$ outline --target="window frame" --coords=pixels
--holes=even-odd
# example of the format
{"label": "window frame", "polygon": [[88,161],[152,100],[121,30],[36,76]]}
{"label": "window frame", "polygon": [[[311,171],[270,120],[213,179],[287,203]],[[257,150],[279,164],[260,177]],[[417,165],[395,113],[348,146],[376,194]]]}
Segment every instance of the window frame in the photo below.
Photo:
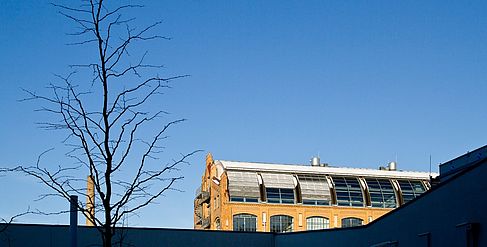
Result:
{"label": "window frame", "polygon": [[[341,219],[341,228],[347,228],[360,226],[364,225],[364,220],[360,218],[356,217],[346,217]],[[361,223],[359,224],[361,225],[356,224],[358,225],[353,224],[353,221],[356,220]],[[348,220],[349,224],[344,224],[344,222],[347,222]]]}
{"label": "window frame", "polygon": [[[257,216],[252,214],[246,213],[240,213],[238,214],[234,214],[232,217],[233,223],[232,221],[233,227],[233,231],[252,232],[256,232],[257,230]],[[236,229],[237,226],[238,228],[238,220],[244,220],[242,221],[243,225],[243,228],[240,228]],[[252,221],[254,221],[254,224],[252,224]],[[248,225],[249,227],[246,226]]]}
{"label": "window frame", "polygon": [[[295,189],[281,188],[266,187],[265,189],[266,193],[266,199],[268,203],[279,204],[295,204],[296,202],[296,194]],[[290,196],[290,195],[292,195],[292,200]],[[273,196],[268,196],[271,195]]]}
{"label": "window frame", "polygon": [[[359,178],[355,177],[337,176],[332,176],[334,186],[334,190],[336,201],[336,205],[338,206],[361,207],[365,207],[366,203],[365,197],[365,193],[360,182]],[[359,198],[361,200],[355,200]],[[336,185],[338,181],[338,186]],[[361,203],[360,205],[357,203]],[[356,185],[358,186],[351,186]]]}
{"label": "window frame", "polygon": [[[311,216],[306,218],[306,230],[318,230],[329,229],[330,227],[330,223],[329,218],[321,216]],[[324,222],[315,222],[318,221],[321,220]],[[322,226],[320,225],[321,223],[322,225]]]}
{"label": "window frame", "polygon": [[[364,179],[367,185],[368,192],[370,200],[370,206],[374,208],[396,208],[398,205],[398,200],[396,191],[393,185],[392,181],[386,178],[382,178],[366,177]],[[391,198],[393,198],[393,205],[390,201]],[[386,186],[391,187],[386,189]]]}
{"label": "window frame", "polygon": [[327,177],[322,175],[318,175],[298,174],[297,177],[300,186],[301,202],[305,205],[330,206],[332,202],[332,194],[330,185],[329,185]]}
{"label": "window frame", "polygon": [[[294,231],[294,217],[293,217],[289,215],[272,215],[274,216],[270,216],[270,224],[269,226],[270,232],[275,232],[279,233],[292,232]],[[274,222],[277,220],[278,218],[278,222]],[[284,223],[288,223],[285,226]],[[275,228],[276,224],[278,224],[277,227],[276,226]]]}
{"label": "window frame", "polygon": [[242,197],[230,197],[229,200],[230,202],[241,203],[257,203],[259,202],[259,198]]}
{"label": "window frame", "polygon": [[[398,179],[397,179],[397,182],[401,192],[402,203],[403,205],[413,200],[418,197],[422,194],[426,192],[427,190],[425,186],[421,180]],[[420,185],[422,190],[418,191],[416,186],[414,185]],[[404,187],[402,186],[405,185]]]}

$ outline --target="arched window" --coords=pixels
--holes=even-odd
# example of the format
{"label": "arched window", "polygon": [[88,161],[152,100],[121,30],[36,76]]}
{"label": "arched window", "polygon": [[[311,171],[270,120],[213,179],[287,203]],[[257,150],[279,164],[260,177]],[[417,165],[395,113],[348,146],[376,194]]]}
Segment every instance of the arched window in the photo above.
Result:
{"label": "arched window", "polygon": [[363,220],[359,218],[351,217],[346,217],[348,218],[344,218],[341,220],[342,228],[352,227],[359,226],[363,225]]}
{"label": "arched window", "polygon": [[231,202],[246,202],[257,203],[260,196],[260,185],[259,185],[257,173],[253,172],[235,171],[227,171],[228,183],[228,187],[230,199]]}
{"label": "arched window", "polygon": [[257,218],[255,215],[247,214],[237,214],[233,216],[233,231],[245,231],[256,232]]}
{"label": "arched window", "polygon": [[216,218],[215,221],[215,227],[217,230],[221,230],[221,227],[220,218]]}
{"label": "arched window", "polygon": [[266,198],[268,203],[290,204],[294,204],[296,201],[295,194],[295,190],[297,182],[293,175],[289,174],[279,173],[261,173],[261,175],[265,189]]}
{"label": "arched window", "polygon": [[329,185],[326,176],[304,175],[298,175],[302,200],[302,203],[306,205],[330,205],[331,197]]}
{"label": "arched window", "polygon": [[421,181],[407,180],[398,180],[400,187],[402,193],[403,203],[406,203],[412,200],[420,195],[425,192],[425,189]]}
{"label": "arched window", "polygon": [[270,231],[273,232],[292,232],[293,230],[293,217],[285,215],[276,215],[270,217]]}
{"label": "arched window", "polygon": [[362,191],[360,184],[357,178],[349,177],[332,177],[333,181],[335,185],[335,190],[337,202],[337,206],[344,206],[363,207],[364,203]]}
{"label": "arched window", "polygon": [[308,217],[306,221],[306,224],[307,230],[315,230],[328,229],[329,227],[329,219],[324,217],[316,216],[312,216],[314,217]]}
{"label": "arched window", "polygon": [[368,188],[372,207],[387,208],[396,208],[396,198],[395,194],[394,189],[390,181],[387,179],[365,178]]}

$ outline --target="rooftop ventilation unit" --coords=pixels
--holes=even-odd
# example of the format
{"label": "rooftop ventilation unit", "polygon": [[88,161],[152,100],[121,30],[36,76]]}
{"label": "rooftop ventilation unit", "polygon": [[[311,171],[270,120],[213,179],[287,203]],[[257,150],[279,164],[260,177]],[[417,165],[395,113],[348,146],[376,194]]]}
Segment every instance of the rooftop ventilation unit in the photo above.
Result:
{"label": "rooftop ventilation unit", "polygon": [[311,160],[311,166],[320,166],[320,158],[318,157],[313,157]]}
{"label": "rooftop ventilation unit", "polygon": [[397,167],[397,163],[393,161],[391,162],[389,162],[388,166],[388,170],[392,171],[396,171]]}
{"label": "rooftop ventilation unit", "polygon": [[379,170],[381,170],[396,171],[397,169],[397,163],[393,161],[391,163],[390,161],[386,167],[382,166],[379,166]]}

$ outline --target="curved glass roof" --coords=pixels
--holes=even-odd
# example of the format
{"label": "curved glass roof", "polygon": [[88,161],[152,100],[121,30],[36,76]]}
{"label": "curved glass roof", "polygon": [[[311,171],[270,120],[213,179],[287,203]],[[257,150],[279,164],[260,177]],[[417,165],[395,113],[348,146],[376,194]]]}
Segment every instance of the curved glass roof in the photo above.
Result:
{"label": "curved glass roof", "polygon": [[231,197],[252,198],[260,198],[260,192],[258,180],[257,173],[253,172],[231,171],[227,171],[228,183],[228,187],[229,193]]}
{"label": "curved glass roof", "polygon": [[426,191],[426,190],[421,181],[417,180],[397,180],[399,184],[402,196],[403,202],[404,203],[406,203],[412,200],[420,195]]}
{"label": "curved glass roof", "polygon": [[[325,206],[330,205],[359,207],[370,206],[376,208],[394,208],[399,206],[400,202],[405,203],[409,202],[423,193],[427,190],[421,179],[402,179],[375,177],[344,176],[282,173],[232,170],[227,170],[228,184],[228,189],[229,193],[232,198],[255,198],[255,201],[240,200],[240,202],[257,202],[257,197],[265,201],[270,200],[261,194],[261,186],[270,193],[269,189],[282,189],[289,190],[290,196],[294,191],[295,197],[292,203],[302,203],[306,205],[317,205]],[[262,178],[263,184],[259,183],[259,174]],[[271,192],[267,197],[271,196]]]}
{"label": "curved glass roof", "polygon": [[364,198],[360,184],[357,178],[351,177],[332,177],[333,181],[335,185],[336,200],[338,206],[349,206],[360,207],[364,206]]}
{"label": "curved glass roof", "polygon": [[330,205],[331,201],[331,195],[329,185],[327,180],[325,176],[300,175],[298,175],[298,179],[300,186],[302,199],[304,204],[326,205]]}
{"label": "curved glass roof", "polygon": [[387,179],[365,178],[367,184],[370,197],[370,202],[372,207],[385,208],[395,208],[397,205],[396,195],[392,183]]}

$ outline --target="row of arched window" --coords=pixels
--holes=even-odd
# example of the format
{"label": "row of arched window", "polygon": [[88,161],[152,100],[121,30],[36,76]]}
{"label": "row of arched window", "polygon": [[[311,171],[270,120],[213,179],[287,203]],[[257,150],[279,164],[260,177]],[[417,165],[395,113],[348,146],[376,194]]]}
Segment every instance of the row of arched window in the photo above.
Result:
{"label": "row of arched window", "polygon": [[[233,231],[248,231],[255,232],[257,229],[257,216],[250,214],[237,214],[233,216]],[[294,219],[292,216],[284,215],[275,215],[270,217],[270,232],[292,232],[294,229]],[[306,218],[306,230],[315,230],[328,229],[330,226],[328,218],[319,216],[313,216]],[[342,218],[341,222],[342,228],[349,227],[359,226],[363,224],[363,220],[359,218],[352,217]]]}
{"label": "row of arched window", "polygon": [[297,204],[321,206],[332,206],[330,205],[358,207],[395,208],[412,200],[426,191],[429,187],[429,182],[412,179],[395,179],[385,178],[318,175],[275,173],[261,173],[246,171],[227,171],[228,181],[228,189],[231,202],[239,202],[256,203],[260,202],[280,204]]}

